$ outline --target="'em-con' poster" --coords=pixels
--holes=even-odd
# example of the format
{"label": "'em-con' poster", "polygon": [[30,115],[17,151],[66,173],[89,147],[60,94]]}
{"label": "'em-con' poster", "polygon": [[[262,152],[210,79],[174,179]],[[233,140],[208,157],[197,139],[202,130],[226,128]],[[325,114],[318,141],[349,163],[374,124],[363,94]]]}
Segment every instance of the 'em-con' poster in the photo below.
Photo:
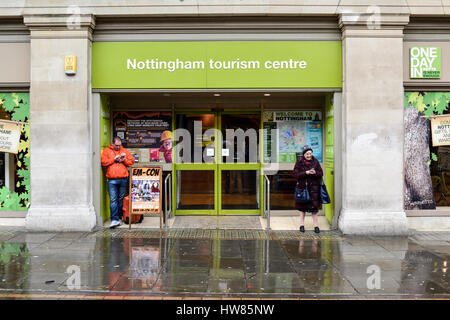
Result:
{"label": "'em-con' poster", "polygon": [[133,154],[136,163],[158,162],[167,163],[172,163],[172,141],[171,122],[172,120],[170,112],[152,112],[130,111],[113,112],[113,132],[115,136],[119,136],[123,142],[123,146],[128,149]]}
{"label": "'em-con' poster", "polygon": [[161,180],[162,176],[161,168],[157,167],[133,167],[131,177],[131,214],[159,214],[161,211]]}

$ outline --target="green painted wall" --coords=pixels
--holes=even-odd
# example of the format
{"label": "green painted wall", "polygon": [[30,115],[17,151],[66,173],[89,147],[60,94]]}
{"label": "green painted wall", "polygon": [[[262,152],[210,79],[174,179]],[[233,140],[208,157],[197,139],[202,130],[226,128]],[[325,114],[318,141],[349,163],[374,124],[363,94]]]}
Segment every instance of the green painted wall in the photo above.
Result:
{"label": "green painted wall", "polygon": [[[291,88],[342,88],[342,49],[340,41],[253,41],[244,42],[224,41],[222,42],[97,42],[93,44],[92,87],[97,89],[118,88],[124,89],[133,88]],[[274,61],[289,61],[289,66],[285,65],[283,69],[274,69]],[[226,67],[230,61],[230,69],[218,68],[217,61],[225,63]],[[294,61],[306,61],[305,68],[300,68],[300,63],[294,66]],[[156,65],[165,60],[166,66]],[[200,62],[195,69],[194,62]],[[192,64],[188,70],[187,62]]]}
{"label": "green painted wall", "polygon": [[6,186],[0,189],[0,211],[18,211],[27,210],[30,204],[30,128],[28,124],[30,116],[29,93],[0,93],[0,109],[1,119],[23,122],[27,124],[22,126],[18,153],[15,157],[15,162],[9,165],[16,165],[17,178],[14,182],[15,183],[14,190],[11,190]]}
{"label": "green painted wall", "polygon": [[331,94],[326,95],[325,114],[325,183],[332,203],[323,205],[325,208],[325,215],[331,225],[332,220],[334,213],[334,110],[332,98],[334,96]]}
{"label": "green painted wall", "polygon": [[[110,109],[108,104],[109,100],[109,96],[101,94],[100,97],[101,110],[100,125],[100,131],[101,129],[100,138],[101,152],[110,145],[111,141],[111,132]],[[109,195],[107,189],[107,180],[105,174],[105,170],[106,169],[102,168],[101,185],[101,215],[104,222],[110,218],[110,210],[109,201],[110,203]]]}

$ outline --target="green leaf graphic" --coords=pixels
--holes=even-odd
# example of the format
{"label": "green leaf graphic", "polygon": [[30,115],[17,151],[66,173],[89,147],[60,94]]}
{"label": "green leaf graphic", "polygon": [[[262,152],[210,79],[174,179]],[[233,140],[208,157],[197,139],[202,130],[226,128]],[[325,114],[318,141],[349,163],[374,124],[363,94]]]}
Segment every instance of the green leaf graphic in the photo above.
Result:
{"label": "green leaf graphic", "polygon": [[411,93],[410,92],[406,92],[404,96],[404,107],[405,109],[409,107],[410,103],[409,101],[409,97]]}
{"label": "green leaf graphic", "polygon": [[410,91],[409,96],[408,102],[413,105],[415,105],[417,102],[417,100],[419,96],[419,92],[411,92]]}
{"label": "green leaf graphic", "polygon": [[6,98],[3,103],[3,108],[8,112],[12,112],[13,110],[16,106],[16,104],[14,100],[11,95],[7,97]]}
{"label": "green leaf graphic", "polygon": [[447,111],[448,105],[447,98],[445,94],[441,94],[439,97],[438,102],[435,109],[438,114],[441,115],[443,114],[446,109]]}
{"label": "green leaf graphic", "polygon": [[435,92],[428,92],[424,95],[423,99],[423,103],[428,106],[433,104],[433,100],[435,100]]}
{"label": "green leaf graphic", "polygon": [[18,121],[25,122],[25,120],[29,115],[29,110],[25,107],[20,107],[15,109],[11,117],[12,120],[14,121]]}
{"label": "green leaf graphic", "polygon": [[431,157],[433,161],[437,161],[437,159],[438,159],[436,154],[435,153],[431,153]]}
{"label": "green leaf graphic", "polygon": [[435,115],[434,114],[434,109],[436,109],[432,106],[430,106],[424,111],[424,115],[427,116],[427,119],[431,116]]}
{"label": "green leaf graphic", "polygon": [[424,97],[421,95],[417,98],[416,103],[414,106],[419,112],[424,112],[425,108],[426,110],[426,105],[423,103]]}

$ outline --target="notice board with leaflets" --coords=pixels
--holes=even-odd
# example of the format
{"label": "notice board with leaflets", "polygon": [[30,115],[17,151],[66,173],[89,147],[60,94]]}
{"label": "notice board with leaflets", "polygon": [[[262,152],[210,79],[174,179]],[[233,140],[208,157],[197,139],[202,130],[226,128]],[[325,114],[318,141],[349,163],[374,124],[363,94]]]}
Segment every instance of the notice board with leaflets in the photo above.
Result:
{"label": "notice board with leaflets", "polygon": [[[162,169],[160,165],[153,165],[151,166],[132,166],[130,170],[130,187],[129,185],[130,203],[129,210],[130,222],[132,221],[131,216],[134,215],[149,215],[153,216],[160,215],[160,228],[162,228],[162,199],[161,195],[162,175]],[[131,228],[131,223],[129,223],[129,228]]]}
{"label": "notice board with leaflets", "polygon": [[157,111],[153,112],[139,111],[115,111],[113,114],[113,135],[122,138],[122,145],[130,151],[135,159],[135,163],[139,163],[143,164],[152,162],[171,163],[172,145],[171,135],[172,117],[170,112],[163,112]]}

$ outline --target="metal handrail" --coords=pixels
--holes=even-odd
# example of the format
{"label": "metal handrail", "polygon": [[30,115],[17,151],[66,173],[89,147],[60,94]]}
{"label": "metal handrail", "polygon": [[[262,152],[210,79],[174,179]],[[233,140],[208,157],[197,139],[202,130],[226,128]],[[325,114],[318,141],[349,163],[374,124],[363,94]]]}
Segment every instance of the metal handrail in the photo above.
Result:
{"label": "metal handrail", "polygon": [[[171,218],[172,210],[172,194],[171,181],[172,181],[171,177],[171,173],[169,173],[166,177],[164,181],[165,201],[165,212],[164,227],[167,228],[167,222],[169,215],[169,213]],[[170,179],[169,186],[171,187],[167,188],[168,184],[167,182],[170,177]],[[170,206],[170,210],[168,212],[168,202]],[[168,193],[169,195],[169,202],[168,199]],[[168,192],[169,189],[169,194]]]}
{"label": "metal handrail", "polygon": [[264,204],[265,205],[264,212],[265,217],[267,220],[267,224],[266,229],[269,230],[270,230],[270,181],[266,174],[264,174],[265,181],[264,188],[264,195],[265,199]]}
{"label": "metal handrail", "polygon": [[269,254],[270,250],[270,241],[271,240],[267,239],[265,241],[265,273],[269,273],[270,272],[269,268],[270,264],[270,258]]}

